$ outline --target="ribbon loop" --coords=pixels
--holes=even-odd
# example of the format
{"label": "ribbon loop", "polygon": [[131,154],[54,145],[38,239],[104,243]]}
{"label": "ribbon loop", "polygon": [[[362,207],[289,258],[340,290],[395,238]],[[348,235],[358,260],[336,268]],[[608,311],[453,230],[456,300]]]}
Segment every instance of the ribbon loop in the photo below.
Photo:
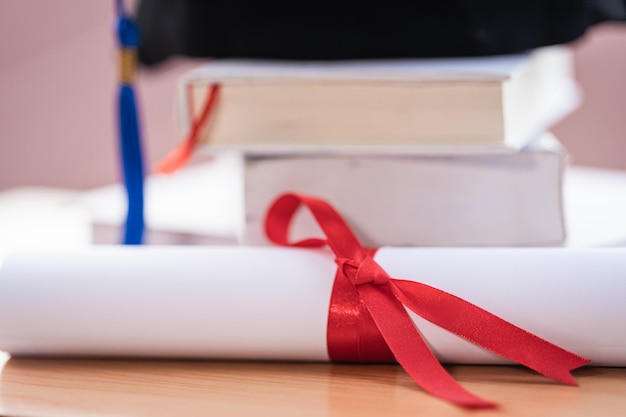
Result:
{"label": "ribbon loop", "polygon": [[[493,403],[480,399],[464,389],[447,373],[429,349],[404,307],[406,307],[427,320],[495,353],[535,370],[543,375],[571,385],[575,385],[571,370],[587,364],[589,360],[562,349],[456,296],[418,282],[401,280],[390,277],[374,259],[375,250],[364,248],[343,219],[330,204],[320,199],[294,194],[286,194],[279,197],[267,212],[265,228],[268,238],[275,243],[286,246],[317,247],[327,244],[335,254],[338,267],[330,303],[327,330],[328,353],[332,361],[366,360],[373,362],[382,362],[394,357],[417,384],[433,395],[461,406],[472,408],[493,407]],[[294,243],[288,243],[288,228],[294,214],[301,205],[308,207],[328,239],[309,239]]]}

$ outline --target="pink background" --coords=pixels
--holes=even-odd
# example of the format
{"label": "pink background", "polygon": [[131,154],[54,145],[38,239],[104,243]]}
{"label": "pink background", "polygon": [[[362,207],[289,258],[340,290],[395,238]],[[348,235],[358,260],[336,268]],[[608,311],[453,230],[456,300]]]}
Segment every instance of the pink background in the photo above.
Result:
{"label": "pink background", "polygon": [[[42,185],[79,188],[88,188],[117,181],[118,175],[114,128],[113,103],[117,69],[112,33],[112,1],[42,0],[0,0],[0,189],[21,185]],[[604,25],[593,30],[583,39],[574,44],[577,77],[584,91],[584,104],[579,110],[553,129],[569,150],[575,164],[626,169],[626,25]],[[155,165],[179,139],[174,123],[173,112],[175,81],[179,75],[198,63],[191,60],[177,60],[156,71],[142,71],[139,83],[147,157],[151,166]]]}

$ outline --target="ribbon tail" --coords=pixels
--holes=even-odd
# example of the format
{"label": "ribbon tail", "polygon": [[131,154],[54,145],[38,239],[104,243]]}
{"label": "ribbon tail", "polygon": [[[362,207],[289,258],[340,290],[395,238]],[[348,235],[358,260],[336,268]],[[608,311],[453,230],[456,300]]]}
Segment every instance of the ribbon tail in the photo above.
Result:
{"label": "ribbon tail", "polygon": [[393,283],[382,285],[362,285],[357,287],[361,300],[366,307],[395,357],[402,367],[421,388],[433,395],[453,403],[470,408],[484,408],[495,407],[494,403],[479,398],[462,387],[441,365],[425,343],[411,319],[404,308],[391,289]]}
{"label": "ribbon tail", "polygon": [[578,385],[571,374],[572,370],[588,364],[590,360],[574,354],[506,321],[479,307],[449,293],[418,282],[394,279],[393,293],[398,299],[411,310],[423,318],[468,340],[490,351],[536,371],[541,374],[560,382],[571,385]]}
{"label": "ribbon tail", "polygon": [[178,146],[168,153],[164,159],[160,161],[156,168],[157,173],[164,174],[172,174],[182,167],[186,165],[191,157],[195,144],[187,138],[182,142]]}
{"label": "ribbon tail", "polygon": [[220,84],[212,84],[208,89],[207,94],[200,116],[194,120],[189,133],[182,142],[165,157],[157,166],[156,171],[162,174],[171,174],[186,165],[191,158],[196,147],[200,139],[200,135],[203,128],[208,122],[217,104],[220,88]]}
{"label": "ribbon tail", "polygon": [[144,229],[144,173],[135,95],[132,86],[126,83],[120,86],[119,97],[119,116],[120,150],[122,158],[124,180],[128,199],[128,207],[123,244],[142,244]]}

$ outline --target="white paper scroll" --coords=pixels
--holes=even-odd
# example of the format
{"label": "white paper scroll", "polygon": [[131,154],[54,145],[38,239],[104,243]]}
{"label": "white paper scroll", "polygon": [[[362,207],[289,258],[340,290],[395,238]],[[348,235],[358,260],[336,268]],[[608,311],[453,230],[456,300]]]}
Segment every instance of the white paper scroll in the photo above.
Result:
{"label": "white paper scroll", "polygon": [[[335,266],[331,252],[323,250],[249,247],[100,247],[77,252],[26,253],[10,255],[0,267],[0,349],[15,355],[90,355],[151,357],[307,360],[328,360],[326,348],[326,322]],[[375,258],[392,277],[421,281],[464,298],[509,321],[578,354],[591,358],[596,365],[626,366],[626,249],[500,248],[496,249],[414,248],[382,248]],[[423,335],[442,361],[453,363],[500,363],[501,359],[412,315]]]}

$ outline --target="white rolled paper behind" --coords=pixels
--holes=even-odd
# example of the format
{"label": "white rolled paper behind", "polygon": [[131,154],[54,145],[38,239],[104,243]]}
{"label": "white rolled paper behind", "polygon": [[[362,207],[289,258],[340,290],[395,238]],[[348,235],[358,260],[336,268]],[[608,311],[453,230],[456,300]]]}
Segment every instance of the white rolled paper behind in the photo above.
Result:
{"label": "white rolled paper behind", "polygon": [[[326,348],[326,320],[336,265],[330,252],[323,250],[253,247],[101,247],[73,252],[25,253],[9,255],[0,269],[0,349],[15,355],[64,355],[324,361],[329,359]],[[626,366],[626,249],[502,248],[381,248],[375,258],[392,277],[420,281],[459,296],[543,338],[590,359],[597,365]],[[412,315],[419,329],[441,361],[452,363],[502,363],[502,359]]]}

